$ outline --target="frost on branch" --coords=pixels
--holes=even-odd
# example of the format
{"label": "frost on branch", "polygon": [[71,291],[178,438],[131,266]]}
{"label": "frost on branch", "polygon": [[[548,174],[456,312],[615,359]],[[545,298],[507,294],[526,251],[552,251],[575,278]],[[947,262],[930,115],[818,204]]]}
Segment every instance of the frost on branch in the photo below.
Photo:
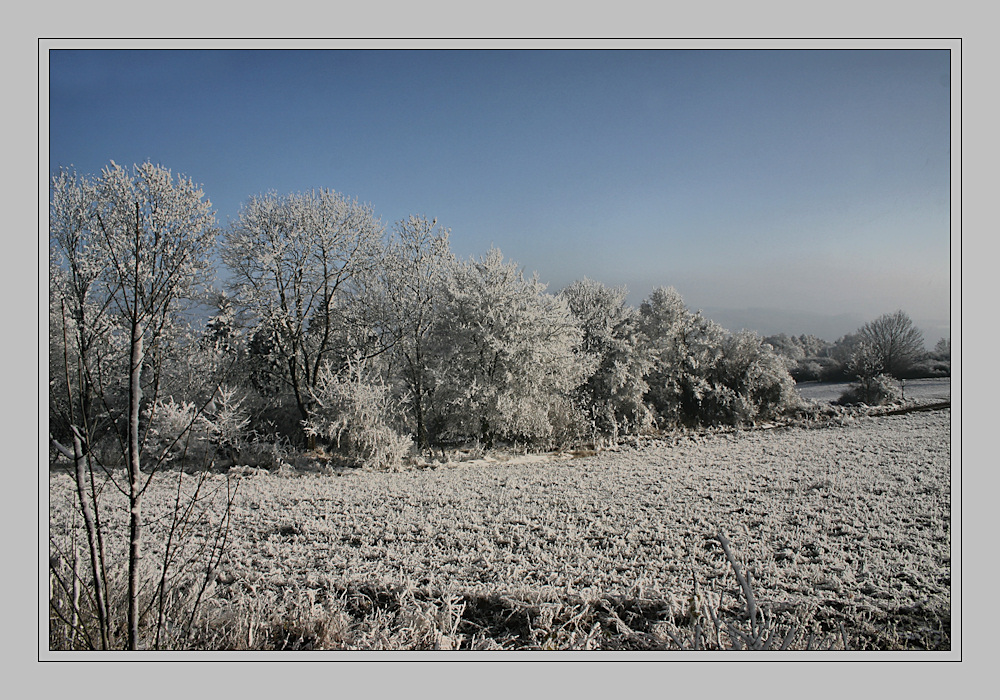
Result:
{"label": "frost on branch", "polygon": [[648,388],[644,376],[651,366],[642,346],[637,311],[626,304],[627,288],[609,288],[598,282],[584,278],[562,290],[558,296],[566,301],[583,334],[581,352],[595,368],[578,391],[596,431],[616,442],[620,435],[637,433],[651,426],[652,415],[643,399]]}
{"label": "frost on branch", "polygon": [[500,250],[493,248],[482,259],[452,264],[445,281],[440,315],[432,333],[435,387],[435,417],[439,438],[458,440],[474,438],[491,447],[496,439],[522,441],[535,444],[554,444],[565,438],[560,431],[577,429],[572,402],[574,391],[594,369],[579,351],[582,335],[564,300],[546,293],[537,275],[527,280],[514,262],[505,262]]}
{"label": "frost on branch", "polygon": [[379,326],[370,322],[370,303],[378,300],[367,288],[381,262],[382,226],[370,207],[329,189],[280,197],[272,193],[252,198],[242,207],[238,218],[226,234],[222,257],[231,274],[235,308],[257,326],[250,339],[251,358],[257,378],[270,392],[285,391],[292,396],[300,421],[308,420],[322,367],[327,363],[342,367],[345,357],[357,352],[367,355],[377,354],[384,340],[371,331]]}
{"label": "frost on branch", "polygon": [[422,448],[429,446],[428,416],[433,402],[434,381],[430,370],[431,334],[442,304],[442,292],[447,272],[455,260],[449,246],[449,230],[437,225],[437,221],[415,216],[396,223],[384,257],[382,289],[386,299],[384,321],[393,339],[391,380],[410,396],[406,404],[408,416],[417,445]]}
{"label": "frost on branch", "polygon": [[647,401],[665,425],[726,424],[751,424],[759,420],[771,418],[796,406],[794,384],[783,361],[753,333],[728,334],[721,326],[687,309],[676,289],[660,287],[640,307],[641,327],[652,363],[647,379],[649,386]]}
{"label": "frost on branch", "polygon": [[198,467],[208,467],[221,460],[227,465],[234,462],[247,438],[246,430],[249,421],[233,388],[222,386],[207,405],[200,407],[189,401],[175,401],[172,396],[165,399],[159,399],[148,408],[146,418],[149,426],[146,447],[147,452],[156,465],[177,460]]}
{"label": "frost on branch", "polygon": [[330,441],[339,456],[350,465],[368,469],[391,470],[398,469],[412,446],[412,440],[395,429],[392,424],[398,408],[392,398],[390,390],[379,377],[367,371],[363,363],[350,363],[346,369],[337,374],[326,364],[320,371],[316,388],[313,392],[313,406],[309,418],[304,424],[306,434]]}

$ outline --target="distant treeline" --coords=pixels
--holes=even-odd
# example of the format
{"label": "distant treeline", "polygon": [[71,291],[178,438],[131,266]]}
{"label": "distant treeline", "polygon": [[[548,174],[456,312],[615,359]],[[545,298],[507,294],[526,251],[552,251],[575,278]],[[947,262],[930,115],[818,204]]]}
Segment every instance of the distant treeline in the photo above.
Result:
{"label": "distant treeline", "polygon": [[[857,350],[860,337],[859,332],[840,337],[836,342],[830,342],[812,335],[790,336],[782,333],[763,338],[785,361],[791,375],[797,382],[812,381],[853,381],[857,375],[849,366],[851,358]],[[951,339],[941,338],[930,353],[916,348],[905,365],[896,368],[894,375],[901,379],[950,377]]]}

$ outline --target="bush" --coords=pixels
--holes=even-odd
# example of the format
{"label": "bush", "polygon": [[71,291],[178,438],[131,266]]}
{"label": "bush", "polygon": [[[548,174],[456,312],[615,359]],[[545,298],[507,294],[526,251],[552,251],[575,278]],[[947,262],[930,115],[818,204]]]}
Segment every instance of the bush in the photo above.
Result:
{"label": "bush", "polygon": [[790,374],[796,382],[813,381],[819,381],[822,376],[822,366],[816,361],[810,360],[808,361],[801,361],[794,366],[790,368]]}
{"label": "bush", "polygon": [[899,374],[901,379],[939,378],[950,376],[950,360],[944,360],[927,358],[913,364]]}
{"label": "bush", "polygon": [[163,464],[174,461],[183,464],[205,467],[211,467],[218,461],[231,465],[236,459],[244,443],[249,420],[241,408],[242,401],[235,398],[236,391],[227,387],[220,387],[208,405],[201,409],[192,402],[177,402],[171,397],[157,400],[147,412],[148,430],[145,454],[154,469]]}
{"label": "bush", "polygon": [[828,357],[814,357],[805,358],[797,363],[794,367],[790,368],[790,374],[796,382],[814,381],[844,381],[848,379],[845,368],[835,359]]}
{"label": "bush", "polygon": [[885,373],[869,377],[861,377],[857,383],[851,385],[840,397],[837,402],[842,405],[854,404],[877,405],[882,405],[900,400],[901,392],[895,379]]}
{"label": "bush", "polygon": [[742,423],[752,423],[762,419],[771,419],[796,407],[797,401],[794,383],[781,358],[770,349],[755,333],[744,331],[739,333],[727,335],[723,342],[723,358],[719,366],[721,371],[717,381],[734,394],[734,399],[727,407],[726,416],[727,422]]}
{"label": "bush", "polygon": [[177,460],[182,461],[206,462],[209,455],[209,432],[206,425],[198,419],[199,415],[197,407],[191,402],[175,402],[173,397],[156,400],[147,413],[148,435],[145,450],[148,460],[143,463],[161,464]]}
{"label": "bush", "polygon": [[652,362],[652,368],[646,378],[649,389],[646,398],[651,408],[657,412],[661,425],[739,425],[772,418],[795,407],[794,383],[783,360],[755,334],[748,332],[730,334],[717,324],[686,308],[679,294],[672,288],[657,288],[640,307],[641,327]]}
{"label": "bush", "polygon": [[401,414],[392,398],[390,389],[379,378],[368,375],[363,364],[350,365],[341,373],[334,373],[327,364],[321,371],[313,397],[315,404],[304,426],[306,435],[318,437],[331,441],[339,457],[353,466],[369,469],[391,470],[399,468],[412,445],[411,437],[400,434],[393,425],[393,418]]}
{"label": "bush", "polygon": [[548,422],[552,430],[549,440],[549,447],[563,449],[580,445],[593,440],[595,431],[593,421],[588,419],[587,410],[578,402],[566,397],[557,397],[550,406],[548,412]]}

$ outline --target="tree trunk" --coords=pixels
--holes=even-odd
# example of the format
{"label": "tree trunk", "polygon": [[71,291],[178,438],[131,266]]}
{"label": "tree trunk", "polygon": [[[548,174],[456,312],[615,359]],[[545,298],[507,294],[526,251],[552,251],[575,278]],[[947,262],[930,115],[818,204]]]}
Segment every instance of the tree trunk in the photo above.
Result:
{"label": "tree trunk", "polygon": [[308,421],[310,417],[309,412],[309,407],[306,402],[304,395],[304,390],[300,385],[297,369],[297,365],[294,359],[288,361],[293,392],[296,401],[296,405],[301,417],[299,432],[302,442],[307,449],[315,449],[316,445],[316,437],[306,433],[304,423]]}
{"label": "tree trunk", "polygon": [[74,461],[77,490],[86,529],[91,562],[92,572],[94,579],[94,588],[101,639],[102,649],[108,649],[109,644],[107,602],[105,582],[101,569],[97,541],[97,527],[86,497],[84,458],[79,431],[73,426]]}
{"label": "tree trunk", "polygon": [[416,421],[417,443],[420,449],[426,448],[428,444],[428,438],[424,422],[423,399],[423,387],[418,377],[416,384],[416,392],[415,413]]}
{"label": "tree trunk", "polygon": [[141,533],[141,506],[139,432],[139,419],[141,395],[141,369],[143,357],[143,339],[141,329],[137,324],[133,324],[131,344],[129,387],[128,452],[130,523],[130,541],[128,575],[128,650],[138,650],[138,587]]}
{"label": "tree trunk", "polygon": [[[51,437],[51,442],[61,454],[73,460],[77,493],[87,535],[93,578],[94,593],[101,639],[101,648],[106,651],[109,647],[109,631],[106,588],[106,581],[100,563],[98,540],[99,534],[99,527],[96,523],[93,511],[87,497],[85,458],[78,429],[74,424],[71,428],[73,433],[73,450],[71,451]],[[74,604],[74,615],[79,610]],[[78,576],[74,570],[74,579]]]}

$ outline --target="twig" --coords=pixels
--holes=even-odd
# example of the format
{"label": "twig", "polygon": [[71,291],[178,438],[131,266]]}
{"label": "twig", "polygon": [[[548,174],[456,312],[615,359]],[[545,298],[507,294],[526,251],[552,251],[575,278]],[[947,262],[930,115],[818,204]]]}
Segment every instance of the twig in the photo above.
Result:
{"label": "twig", "polygon": [[797,635],[798,629],[797,625],[792,625],[787,633],[780,646],[778,650],[781,651],[785,651],[790,645],[794,640]]}
{"label": "twig", "polygon": [[751,626],[751,630],[758,633],[754,635],[759,639],[759,630],[757,619],[757,604],[751,586],[743,574],[739,565],[733,556],[731,551],[729,542],[725,535],[720,532],[716,536],[721,545],[726,556],[742,589],[747,601],[747,610]]}

